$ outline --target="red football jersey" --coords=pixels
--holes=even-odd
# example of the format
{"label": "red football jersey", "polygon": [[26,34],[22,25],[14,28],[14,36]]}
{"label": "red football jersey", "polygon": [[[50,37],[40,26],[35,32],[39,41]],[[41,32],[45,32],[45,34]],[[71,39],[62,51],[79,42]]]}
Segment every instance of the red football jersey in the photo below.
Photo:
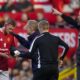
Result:
{"label": "red football jersey", "polygon": [[[8,34],[4,34],[4,33],[0,31],[0,54],[5,54],[10,55],[10,48],[11,46],[15,46],[14,41],[14,37],[12,35]],[[0,70],[7,70],[8,68],[8,60],[10,59],[4,58],[0,56]]]}

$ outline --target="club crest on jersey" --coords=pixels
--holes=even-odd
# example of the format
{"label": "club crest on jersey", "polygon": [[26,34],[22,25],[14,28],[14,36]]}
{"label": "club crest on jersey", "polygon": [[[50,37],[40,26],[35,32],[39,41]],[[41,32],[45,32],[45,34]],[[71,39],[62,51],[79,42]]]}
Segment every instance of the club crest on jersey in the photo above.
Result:
{"label": "club crest on jersey", "polygon": [[7,38],[7,41],[10,42],[10,38]]}

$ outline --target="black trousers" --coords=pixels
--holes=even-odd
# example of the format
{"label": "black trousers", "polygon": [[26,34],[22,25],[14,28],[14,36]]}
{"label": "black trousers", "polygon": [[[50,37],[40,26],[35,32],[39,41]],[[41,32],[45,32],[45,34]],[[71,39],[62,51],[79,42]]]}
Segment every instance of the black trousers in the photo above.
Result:
{"label": "black trousers", "polygon": [[59,73],[58,68],[53,68],[55,67],[51,68],[49,67],[50,68],[45,68],[37,69],[34,73],[34,75],[33,80],[58,80],[58,75]]}

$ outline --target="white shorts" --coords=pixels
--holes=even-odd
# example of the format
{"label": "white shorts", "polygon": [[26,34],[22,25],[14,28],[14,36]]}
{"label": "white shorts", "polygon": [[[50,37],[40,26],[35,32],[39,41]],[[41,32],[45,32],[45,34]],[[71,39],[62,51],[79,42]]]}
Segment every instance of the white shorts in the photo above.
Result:
{"label": "white shorts", "polygon": [[7,71],[1,71],[0,69],[0,80],[10,80],[9,77],[9,72]]}

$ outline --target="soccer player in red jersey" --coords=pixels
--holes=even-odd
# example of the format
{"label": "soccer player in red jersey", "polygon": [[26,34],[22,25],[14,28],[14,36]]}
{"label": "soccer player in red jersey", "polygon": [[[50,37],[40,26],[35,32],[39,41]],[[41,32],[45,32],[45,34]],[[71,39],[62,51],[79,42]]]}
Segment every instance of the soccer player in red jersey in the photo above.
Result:
{"label": "soccer player in red jersey", "polygon": [[[14,62],[14,59],[11,58],[11,56],[10,56],[10,48],[11,48],[11,46],[15,46],[15,44],[14,44],[14,37],[9,33],[12,32],[16,25],[15,23],[14,20],[10,20],[6,22],[6,24],[4,25],[4,27],[0,29],[0,80],[9,80],[9,73],[8,73],[8,69],[9,67],[12,67],[13,64],[11,64],[11,66],[10,65],[11,62]],[[12,61],[11,61],[12,60]]]}

